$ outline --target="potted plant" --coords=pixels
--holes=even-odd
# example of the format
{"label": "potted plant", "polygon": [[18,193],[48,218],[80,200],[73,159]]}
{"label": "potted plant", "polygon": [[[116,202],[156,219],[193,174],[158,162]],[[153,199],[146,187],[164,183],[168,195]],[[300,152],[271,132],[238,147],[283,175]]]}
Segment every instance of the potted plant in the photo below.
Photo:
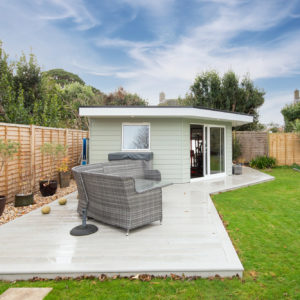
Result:
{"label": "potted plant", "polygon": [[[7,140],[9,141],[4,141],[0,139],[0,161],[1,159],[0,168],[0,174],[1,176],[4,168],[4,167],[10,159],[12,159],[14,155],[18,152],[19,146],[19,144],[13,141]],[[0,216],[1,216],[4,210],[6,202],[6,196],[4,195],[0,195]]]}
{"label": "potted plant", "polygon": [[58,165],[59,179],[59,183],[61,188],[68,187],[70,183],[70,176],[71,174],[68,167],[68,157],[64,157],[60,162],[59,167]]}
{"label": "potted plant", "polygon": [[60,144],[48,143],[44,143],[41,147],[41,152],[47,157],[48,157],[50,165],[50,172],[48,172],[48,178],[45,180],[40,180],[39,184],[40,188],[40,191],[43,197],[51,196],[55,194],[57,189],[57,181],[52,177],[54,176],[53,172],[55,169],[56,162],[59,155],[61,155],[62,151],[65,147],[64,146]]}
{"label": "potted plant", "polygon": [[19,184],[19,193],[15,195],[15,207],[26,206],[30,205],[34,203],[34,195],[33,195],[31,183],[32,179],[32,173],[29,167],[27,167],[23,168],[23,165],[20,166],[19,175],[19,179],[20,177]]}

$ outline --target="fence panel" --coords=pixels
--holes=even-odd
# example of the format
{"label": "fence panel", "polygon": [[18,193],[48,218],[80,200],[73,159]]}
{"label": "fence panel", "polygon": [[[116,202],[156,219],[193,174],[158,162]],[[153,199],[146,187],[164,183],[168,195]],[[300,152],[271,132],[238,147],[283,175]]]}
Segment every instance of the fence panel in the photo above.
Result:
{"label": "fence panel", "polygon": [[[9,202],[14,200],[14,195],[21,192],[29,185],[35,193],[39,188],[39,180],[46,177],[50,171],[50,161],[41,152],[40,147],[47,142],[53,142],[68,145],[68,151],[69,167],[71,168],[79,163],[82,146],[82,138],[88,137],[88,132],[79,130],[56,128],[52,128],[30,125],[20,125],[16,124],[0,123],[0,139],[5,140],[11,140],[20,143],[19,153],[15,155],[13,160],[9,161],[5,167],[0,179],[0,195],[6,195]],[[57,177],[57,171],[55,168],[54,173]]]}
{"label": "fence panel", "polygon": [[239,158],[238,161],[240,162],[247,163],[257,156],[266,155],[268,155],[268,133],[266,132],[243,131],[242,131],[235,131],[237,132],[233,132],[233,137],[236,137],[239,141],[241,145],[241,150],[242,154]]}
{"label": "fence panel", "polygon": [[300,139],[298,135],[294,133],[269,133],[269,155],[277,159],[277,165],[291,165],[294,163],[300,164]]}

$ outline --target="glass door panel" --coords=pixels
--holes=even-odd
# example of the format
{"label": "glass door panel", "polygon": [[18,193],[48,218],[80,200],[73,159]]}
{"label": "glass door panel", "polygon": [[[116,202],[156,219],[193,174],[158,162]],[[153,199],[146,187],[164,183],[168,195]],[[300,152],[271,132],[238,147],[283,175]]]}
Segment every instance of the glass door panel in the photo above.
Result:
{"label": "glass door panel", "polygon": [[224,128],[216,127],[210,127],[209,130],[210,160],[210,175],[221,173],[225,173],[225,154],[224,147],[225,143],[224,136]]}
{"label": "glass door panel", "polygon": [[196,178],[205,176],[203,171],[204,169],[203,160],[204,160],[203,153],[203,126],[201,125],[191,125],[190,128],[190,135],[191,151],[190,155],[191,163],[191,178]]}
{"label": "glass door panel", "polygon": [[204,166],[204,170],[205,170],[204,174],[207,175],[209,174],[208,161],[208,132],[209,128],[206,126],[205,125],[204,138],[204,162],[205,160]]}

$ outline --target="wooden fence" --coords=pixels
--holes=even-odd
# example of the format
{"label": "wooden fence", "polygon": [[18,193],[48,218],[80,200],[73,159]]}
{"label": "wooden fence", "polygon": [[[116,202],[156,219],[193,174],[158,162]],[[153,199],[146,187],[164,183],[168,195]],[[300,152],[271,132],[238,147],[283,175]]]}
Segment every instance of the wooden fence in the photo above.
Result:
{"label": "wooden fence", "polygon": [[267,155],[268,153],[268,133],[266,132],[244,131],[235,131],[237,132],[233,132],[233,138],[236,137],[240,143],[241,145],[241,149],[242,155],[238,158],[239,162],[246,163],[247,163],[254,158],[258,156]]}
{"label": "wooden fence", "polygon": [[278,165],[292,165],[293,163],[300,164],[300,138],[297,134],[293,133],[269,133],[269,155],[276,158]]}
{"label": "wooden fence", "polygon": [[249,161],[257,156],[266,155],[276,158],[278,165],[291,165],[294,163],[300,164],[300,138],[298,134],[292,133],[273,133],[261,132],[242,131],[238,132],[233,132],[233,138],[237,137],[241,145],[241,149],[242,153],[238,160],[239,162],[248,163]]}
{"label": "wooden fence", "polygon": [[[27,188],[35,192],[39,190],[39,180],[46,177],[49,173],[50,169],[50,160],[42,154],[40,148],[45,143],[59,143],[64,145],[68,145],[68,150],[69,168],[70,168],[78,164],[80,159],[82,148],[82,139],[89,136],[87,131],[67,129],[43,127],[31,125],[23,125],[0,123],[0,139],[5,140],[10,140],[20,143],[19,152],[15,155],[13,160],[9,161],[5,167],[0,179],[0,195],[5,195],[8,197],[7,202],[13,201],[15,194],[22,192]],[[57,171],[55,167],[55,176],[57,176]]]}

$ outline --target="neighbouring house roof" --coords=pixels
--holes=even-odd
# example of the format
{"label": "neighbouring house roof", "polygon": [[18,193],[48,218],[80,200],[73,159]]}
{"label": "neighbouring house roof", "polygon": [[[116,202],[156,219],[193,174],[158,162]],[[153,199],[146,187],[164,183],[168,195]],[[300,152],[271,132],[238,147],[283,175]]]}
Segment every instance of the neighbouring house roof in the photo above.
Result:
{"label": "neighbouring house roof", "polygon": [[200,107],[180,106],[87,106],[79,108],[79,115],[87,117],[150,117],[181,118],[200,119],[214,121],[222,121],[231,122],[233,126],[238,126],[253,122],[253,116],[246,114],[231,112],[205,108]]}
{"label": "neighbouring house roof", "polygon": [[167,99],[163,100],[160,104],[159,102],[159,106],[180,106],[178,100],[179,99]]}

